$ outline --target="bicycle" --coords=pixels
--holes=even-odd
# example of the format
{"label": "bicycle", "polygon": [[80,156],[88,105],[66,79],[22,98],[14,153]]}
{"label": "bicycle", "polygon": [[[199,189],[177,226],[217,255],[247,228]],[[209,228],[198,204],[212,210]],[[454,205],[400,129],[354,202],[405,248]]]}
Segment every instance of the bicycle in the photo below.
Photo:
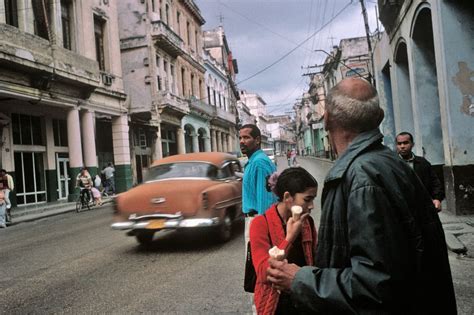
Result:
{"label": "bicycle", "polygon": [[89,192],[83,192],[83,190],[87,188],[80,188],[80,193],[76,201],[76,212],[79,212],[83,211],[86,207],[88,211],[89,210],[94,206],[94,200],[91,195],[93,195],[92,194],[89,189]]}

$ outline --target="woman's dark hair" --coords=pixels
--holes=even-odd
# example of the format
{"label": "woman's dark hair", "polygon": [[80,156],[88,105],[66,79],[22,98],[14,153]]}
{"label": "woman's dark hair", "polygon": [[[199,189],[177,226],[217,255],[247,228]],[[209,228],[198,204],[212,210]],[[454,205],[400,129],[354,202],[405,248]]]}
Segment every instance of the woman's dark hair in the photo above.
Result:
{"label": "woman's dark hair", "polygon": [[318,183],[316,179],[307,171],[303,168],[299,167],[291,167],[284,170],[278,177],[277,182],[273,190],[277,197],[279,201],[282,201],[284,193],[288,191],[292,197],[297,193],[301,193],[305,191],[309,188],[318,187]]}

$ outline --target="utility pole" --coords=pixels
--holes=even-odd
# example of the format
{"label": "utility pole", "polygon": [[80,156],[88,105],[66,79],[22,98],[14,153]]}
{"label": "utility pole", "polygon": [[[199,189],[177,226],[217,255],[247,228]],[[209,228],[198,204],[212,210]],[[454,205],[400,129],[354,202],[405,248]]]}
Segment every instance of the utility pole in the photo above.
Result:
{"label": "utility pole", "polygon": [[370,57],[371,65],[371,82],[375,87],[375,74],[374,67],[373,52],[371,43],[370,32],[368,21],[367,12],[365,6],[364,0],[360,0],[361,5],[362,9],[362,12],[364,20],[366,34],[368,47]]}

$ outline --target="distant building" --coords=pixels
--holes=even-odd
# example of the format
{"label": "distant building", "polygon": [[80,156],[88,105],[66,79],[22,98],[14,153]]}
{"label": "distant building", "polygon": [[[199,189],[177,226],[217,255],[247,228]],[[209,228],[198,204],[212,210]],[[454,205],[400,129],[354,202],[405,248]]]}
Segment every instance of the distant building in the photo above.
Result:
{"label": "distant building", "polygon": [[261,131],[262,135],[262,148],[273,147],[273,141],[271,137],[270,133],[267,128],[267,120],[265,116],[267,115],[266,103],[261,96],[256,93],[247,92],[246,90],[240,90],[239,94],[242,102],[249,108],[252,115],[255,116],[257,125]]}
{"label": "distant building", "polygon": [[121,55],[124,68],[124,83],[128,98],[127,104],[129,109],[132,141],[132,154],[135,182],[141,182],[148,167],[153,160],[180,153],[185,153],[201,143],[201,148],[206,140],[210,138],[208,127],[201,128],[206,124],[196,124],[196,128],[190,128],[183,118],[191,113],[194,106],[199,107],[207,99],[204,75],[203,44],[201,27],[205,21],[193,0],[161,1],[146,1],[122,0],[117,2],[119,7]]}
{"label": "distant building", "polygon": [[13,175],[16,184],[13,199],[20,206],[75,198],[78,191],[74,189],[76,176],[84,165],[93,176],[108,162],[114,162],[116,187],[118,193],[132,186],[131,177],[126,99],[122,78],[116,1],[30,1],[0,1],[0,8],[0,135],[1,167]]}
{"label": "distant building", "polygon": [[210,131],[211,135],[212,151],[235,152],[239,150],[238,141],[237,121],[238,117],[237,102],[239,95],[235,84],[236,74],[238,73],[237,60],[233,58],[223,27],[221,26],[213,30],[204,31],[204,43],[206,76],[207,98],[207,104],[213,106],[214,110],[213,115],[210,121]]}
{"label": "distant building", "polygon": [[273,140],[276,154],[284,155],[289,150],[295,148],[295,141],[294,122],[289,115],[268,115],[267,118],[267,127],[271,134],[271,137]]}

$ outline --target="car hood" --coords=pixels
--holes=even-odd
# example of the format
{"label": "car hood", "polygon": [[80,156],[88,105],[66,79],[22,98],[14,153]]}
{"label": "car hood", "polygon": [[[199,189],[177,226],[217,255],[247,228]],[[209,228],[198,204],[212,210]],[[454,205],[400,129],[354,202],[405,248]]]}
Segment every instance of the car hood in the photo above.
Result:
{"label": "car hood", "polygon": [[125,216],[132,214],[142,215],[155,213],[170,214],[181,212],[184,217],[194,216],[201,205],[202,201],[202,192],[218,183],[214,181],[205,179],[181,180],[171,180],[164,180],[144,183],[118,196],[116,202],[116,209],[120,215]]}

